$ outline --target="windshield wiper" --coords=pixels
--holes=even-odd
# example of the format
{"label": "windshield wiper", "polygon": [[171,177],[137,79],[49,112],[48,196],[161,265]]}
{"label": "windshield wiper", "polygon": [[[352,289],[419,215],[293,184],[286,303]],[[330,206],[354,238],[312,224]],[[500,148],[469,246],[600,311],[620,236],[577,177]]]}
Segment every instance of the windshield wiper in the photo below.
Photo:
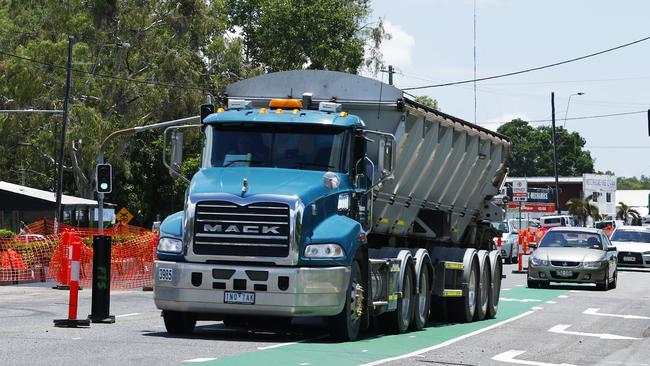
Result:
{"label": "windshield wiper", "polygon": [[329,168],[333,169],[334,167],[330,165],[326,164],[317,163],[307,162],[297,162],[295,166],[297,168],[301,168],[305,166],[321,167],[325,168]]}
{"label": "windshield wiper", "polygon": [[266,163],[266,161],[251,160],[243,159],[239,159],[237,160],[233,160],[223,165],[223,167],[227,167],[233,164],[234,163],[243,162],[251,164],[259,164]]}

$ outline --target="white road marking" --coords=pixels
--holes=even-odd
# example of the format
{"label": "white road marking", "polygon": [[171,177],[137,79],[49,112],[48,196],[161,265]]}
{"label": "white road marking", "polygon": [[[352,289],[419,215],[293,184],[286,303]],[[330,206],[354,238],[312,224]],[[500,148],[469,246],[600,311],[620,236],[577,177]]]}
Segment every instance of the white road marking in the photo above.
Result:
{"label": "white road marking", "polygon": [[602,339],[619,340],[637,340],[641,338],[639,338],[624,336],[617,335],[605,333],[598,334],[596,333],[587,333],[581,332],[567,331],[566,329],[570,327],[571,325],[564,324],[560,324],[555,326],[548,330],[548,331],[553,333],[575,335],[589,337],[594,337]]}
{"label": "white road marking", "polygon": [[509,291],[512,289],[510,288],[504,288],[506,289],[501,289],[501,291]]}
{"label": "white road marking", "polygon": [[570,293],[577,293],[581,291],[578,290],[569,290]]}
{"label": "white road marking", "polygon": [[115,318],[127,317],[139,315],[143,314],[141,313],[127,313],[129,314],[116,315]]}
{"label": "white road marking", "polygon": [[552,301],[546,301],[547,304],[555,304],[558,302]]}
{"label": "white road marking", "polygon": [[372,366],[382,364],[388,362],[411,357],[416,357],[424,353],[445,347],[457,342],[473,336],[493,329],[503,325],[520,319],[536,312],[533,311],[528,311],[517,316],[492,325],[458,337],[436,345],[418,350],[413,352],[398,356],[378,360],[368,363],[359,366]]}
{"label": "white road marking", "polygon": [[196,358],[194,359],[187,360],[181,361],[184,363],[199,363],[216,360],[218,358]]}
{"label": "white road marking", "polygon": [[570,296],[564,295],[559,295],[558,298],[567,298]]}
{"label": "white road marking", "polygon": [[528,365],[543,366],[575,366],[575,365],[563,363],[562,364],[558,364],[539,362],[534,361],[518,360],[514,358],[521,355],[526,351],[513,350],[508,351],[495,356],[492,359],[496,361],[511,363],[518,364]]}
{"label": "white road marking", "polygon": [[633,319],[650,320],[650,317],[645,316],[629,315],[608,314],[606,313],[598,313],[599,308],[589,308],[583,312],[583,314],[610,317],[614,317],[628,319]]}
{"label": "white road marking", "polygon": [[520,302],[524,303],[533,302],[542,302],[542,300],[536,299],[522,299],[506,298],[502,297],[501,296],[500,301],[513,302]]}
{"label": "white road marking", "polygon": [[306,366],[311,364],[312,363],[304,362],[299,364],[301,365],[299,366]]}
{"label": "white road marking", "polygon": [[82,338],[78,337],[73,337],[72,340],[79,340]]}
{"label": "white road marking", "polygon": [[535,306],[535,307],[530,308],[533,310],[543,310],[543,307],[539,306]]}
{"label": "white road marking", "polygon": [[517,284],[519,285],[516,285],[516,287],[522,287],[525,285],[521,284]]}
{"label": "white road marking", "polygon": [[286,346],[310,341],[325,338],[329,335],[322,335],[320,336],[293,342],[282,343],[274,345],[261,347],[257,347],[258,350],[263,350],[277,348]]}

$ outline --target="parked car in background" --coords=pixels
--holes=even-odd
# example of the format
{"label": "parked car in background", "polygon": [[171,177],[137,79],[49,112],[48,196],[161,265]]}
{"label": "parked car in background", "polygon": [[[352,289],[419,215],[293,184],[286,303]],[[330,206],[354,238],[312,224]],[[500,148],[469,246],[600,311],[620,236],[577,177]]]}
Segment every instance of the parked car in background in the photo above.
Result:
{"label": "parked car in background", "polygon": [[[500,249],[503,260],[504,258],[504,263],[509,264],[514,263],[518,263],[518,255],[519,251],[518,242],[518,233],[521,228],[525,229],[529,227],[535,230],[539,224],[535,220],[521,219],[521,227],[520,229],[519,219],[511,219],[492,223],[492,226],[496,229],[502,232],[501,240],[502,244]],[[498,241],[498,238],[495,238],[495,245]]]}
{"label": "parked car in background", "polygon": [[645,267],[650,267],[650,227],[646,226],[618,226],[612,233],[610,239],[618,250],[618,262],[620,266]]}
{"label": "parked car in background", "polygon": [[577,225],[573,216],[567,215],[554,215],[552,216],[544,216],[539,219],[541,227],[555,227],[562,226],[562,227],[566,226],[573,227]]}
{"label": "parked car in background", "polygon": [[548,230],[540,242],[537,249],[529,258],[527,279],[528,287],[546,287],[551,282],[595,283],[600,290],[605,290],[615,288],[617,284],[617,248],[613,246],[609,239],[602,230],[593,228],[571,227],[556,227]]}

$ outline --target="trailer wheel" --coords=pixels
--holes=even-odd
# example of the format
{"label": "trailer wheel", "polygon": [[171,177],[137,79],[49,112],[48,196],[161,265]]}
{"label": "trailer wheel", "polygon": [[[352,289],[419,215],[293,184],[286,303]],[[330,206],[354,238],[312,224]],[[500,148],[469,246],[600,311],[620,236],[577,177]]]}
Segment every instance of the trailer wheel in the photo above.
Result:
{"label": "trailer wheel", "polygon": [[397,301],[397,307],[395,311],[388,312],[381,315],[381,322],[388,332],[399,334],[404,333],[408,330],[413,314],[413,296],[414,292],[413,285],[413,273],[412,268],[408,266],[403,278],[402,291],[402,296]]}
{"label": "trailer wheel", "polygon": [[425,266],[422,266],[419,277],[419,290],[417,294],[414,294],[413,301],[414,314],[413,319],[412,328],[416,330],[422,330],[427,322],[430,313],[431,303],[431,294],[429,290],[430,285],[429,272]]}
{"label": "trailer wheel", "polygon": [[349,284],[345,303],[342,310],[339,314],[328,319],[328,323],[330,330],[330,336],[334,339],[342,341],[353,341],[357,339],[360,331],[361,324],[365,309],[363,305],[364,301],[364,291],[362,285],[364,283],[360,269],[359,263],[355,260],[352,264]]}
{"label": "trailer wheel", "polygon": [[498,253],[491,255],[492,273],[491,289],[489,298],[488,307],[487,318],[495,318],[497,313],[499,300],[502,276],[502,265],[500,257]]}
{"label": "trailer wheel", "polygon": [[480,263],[479,280],[478,278],[479,287],[477,290],[477,301],[476,310],[474,316],[474,320],[481,321],[479,320],[484,320],[487,314],[491,287],[491,280],[489,259],[486,253],[485,255],[482,255]]}
{"label": "trailer wheel", "polygon": [[449,304],[448,310],[452,313],[454,319],[459,322],[464,323],[472,322],[477,306],[477,294],[479,287],[479,267],[475,256],[471,261],[471,265],[464,270],[468,272],[463,273],[463,278],[467,280],[467,287],[462,296],[457,298],[448,298]]}
{"label": "trailer wheel", "polygon": [[162,314],[167,332],[173,335],[183,335],[192,334],[196,324],[196,320],[195,316],[191,313],[173,311],[163,310]]}

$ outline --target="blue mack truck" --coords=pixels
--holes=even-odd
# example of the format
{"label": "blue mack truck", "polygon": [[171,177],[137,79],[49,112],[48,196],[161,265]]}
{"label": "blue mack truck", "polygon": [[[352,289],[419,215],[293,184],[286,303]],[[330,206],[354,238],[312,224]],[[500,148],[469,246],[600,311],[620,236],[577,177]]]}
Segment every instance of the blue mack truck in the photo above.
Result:
{"label": "blue mack truck", "polygon": [[[155,265],[154,298],[169,334],[191,334],[198,320],[222,320],[226,325],[253,326],[258,322],[285,323],[295,317],[325,317],[333,339],[352,341],[373,322],[392,333],[422,329],[430,316],[468,322],[496,316],[502,273],[502,260],[491,239],[496,235],[489,222],[503,220],[504,211],[490,202],[505,180],[509,143],[506,137],[412,101],[398,88],[369,78],[332,71],[303,70],[267,74],[233,83],[227,87],[227,109],[203,105],[200,126],[203,136],[202,164],[189,182],[183,210],[167,217],[161,225]],[[179,143],[175,145],[170,171],[178,176]],[[175,126],[164,131],[175,133],[189,126]]]}

